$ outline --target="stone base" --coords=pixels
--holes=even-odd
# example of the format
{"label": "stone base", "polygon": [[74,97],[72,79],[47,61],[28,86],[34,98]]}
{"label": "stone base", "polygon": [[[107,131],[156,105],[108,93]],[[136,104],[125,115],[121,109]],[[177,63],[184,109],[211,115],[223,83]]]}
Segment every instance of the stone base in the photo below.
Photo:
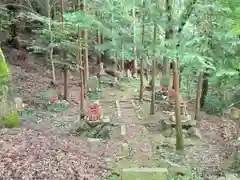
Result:
{"label": "stone base", "polygon": [[[109,120],[108,118],[108,122],[100,121],[93,121],[83,120],[79,125],[76,130],[76,134],[80,136],[83,135],[89,138],[96,138],[103,139],[108,138],[110,137],[110,133],[112,129],[113,126],[114,125],[109,122]],[[107,121],[106,118],[105,121]]]}
{"label": "stone base", "polygon": [[165,168],[130,168],[128,169],[123,169],[121,173],[121,179],[124,180],[167,180],[168,178],[168,170]]}

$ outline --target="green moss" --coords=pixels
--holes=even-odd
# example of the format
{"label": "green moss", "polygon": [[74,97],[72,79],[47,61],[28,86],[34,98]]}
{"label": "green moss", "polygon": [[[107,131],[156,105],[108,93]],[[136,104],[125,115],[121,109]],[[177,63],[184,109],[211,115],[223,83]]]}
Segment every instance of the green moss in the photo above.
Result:
{"label": "green moss", "polygon": [[3,106],[4,103],[6,106],[2,107],[3,109],[1,109],[2,113],[4,109],[5,109],[9,110],[9,112],[0,117],[0,127],[10,128],[19,127],[20,125],[20,123],[18,113],[17,111],[11,112],[10,109],[14,106],[13,99],[11,100],[8,98],[13,96],[11,95],[12,91],[12,87],[11,89],[12,82],[12,78],[9,69],[2,51],[0,47],[0,91],[2,96],[0,98],[0,102]]}
{"label": "green moss", "polygon": [[17,111],[13,112],[12,113],[5,116],[0,119],[0,126],[3,127],[8,128],[12,128],[19,127],[20,125],[19,117]]}
{"label": "green moss", "polygon": [[1,49],[0,50],[0,74],[1,80],[4,76],[4,80],[6,78],[9,80],[11,80],[11,77],[9,69],[5,60],[5,58]]}

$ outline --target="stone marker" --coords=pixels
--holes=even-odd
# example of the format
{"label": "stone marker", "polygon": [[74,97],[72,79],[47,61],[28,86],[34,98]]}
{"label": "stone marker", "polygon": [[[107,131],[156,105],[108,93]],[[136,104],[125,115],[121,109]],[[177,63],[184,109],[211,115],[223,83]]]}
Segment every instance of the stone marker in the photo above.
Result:
{"label": "stone marker", "polygon": [[99,81],[97,77],[98,76],[91,76],[93,77],[89,77],[87,84],[88,90],[91,91],[98,90],[99,88]]}
{"label": "stone marker", "polygon": [[22,98],[18,97],[16,97],[15,96],[14,101],[16,105],[16,108],[19,109],[23,107],[23,102]]}
{"label": "stone marker", "polygon": [[168,178],[168,172],[167,168],[129,168],[127,169],[123,169],[121,173],[121,179],[124,180],[167,180]]}
{"label": "stone marker", "polygon": [[93,76],[89,78],[87,84],[88,96],[90,100],[97,100],[101,98],[101,94],[99,86],[99,80],[97,76]]}
{"label": "stone marker", "polygon": [[121,152],[122,156],[126,156],[125,157],[129,156],[129,147],[128,143],[122,143],[121,146]]}
{"label": "stone marker", "polygon": [[125,124],[122,124],[121,127],[121,135],[124,136],[126,135],[126,128]]}

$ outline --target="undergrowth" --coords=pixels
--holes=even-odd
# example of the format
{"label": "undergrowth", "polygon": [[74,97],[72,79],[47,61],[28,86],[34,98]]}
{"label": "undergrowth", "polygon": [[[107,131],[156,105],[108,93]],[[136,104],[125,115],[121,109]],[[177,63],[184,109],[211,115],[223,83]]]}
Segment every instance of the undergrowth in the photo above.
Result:
{"label": "undergrowth", "polygon": [[231,102],[226,100],[225,101],[221,99],[215,95],[208,94],[210,95],[207,95],[203,110],[207,113],[210,114],[218,115],[222,115],[223,112],[230,106]]}

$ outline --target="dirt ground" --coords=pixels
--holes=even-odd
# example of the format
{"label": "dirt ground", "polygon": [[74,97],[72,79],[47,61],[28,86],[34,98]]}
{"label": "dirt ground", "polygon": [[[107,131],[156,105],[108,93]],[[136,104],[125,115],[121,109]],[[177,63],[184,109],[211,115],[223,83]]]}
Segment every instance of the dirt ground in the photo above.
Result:
{"label": "dirt ground", "polygon": [[[76,127],[79,122],[79,88],[75,83],[69,82],[69,92],[71,92],[70,104],[70,108],[67,114],[53,114],[49,112],[38,109],[33,117],[21,118],[22,125],[20,129],[4,129],[0,130],[0,154],[1,158],[0,167],[0,176],[4,179],[41,179],[64,180],[68,179],[89,180],[99,180],[99,177],[105,180],[108,174],[109,164],[118,162],[122,156],[121,147],[123,142],[131,144],[131,150],[128,155],[128,164],[139,164],[146,167],[151,165],[150,161],[154,154],[155,148],[151,140],[155,136],[142,125],[141,125],[138,117],[140,113],[136,109],[136,105],[141,106],[142,115],[147,115],[150,106],[147,102],[140,105],[131,98],[136,94],[133,87],[123,91],[106,88],[103,92],[103,100],[102,105],[104,113],[111,117],[113,121],[119,124],[124,124],[125,128],[125,134],[120,136],[119,131],[113,132],[111,139],[94,142],[90,141],[83,137],[75,137],[70,132]],[[233,149],[234,138],[236,134],[235,124],[230,120],[223,117],[215,117],[203,114],[202,119],[204,119],[197,124],[202,136],[200,141],[205,142],[185,150],[192,154],[195,160],[195,167],[205,167],[207,175],[219,170],[220,165],[231,153]],[[25,100],[39,100],[39,93],[46,90],[51,80],[51,73],[41,63],[29,55],[30,67],[24,66],[21,67],[10,65],[13,76],[14,85],[16,89],[16,95],[21,97]],[[118,109],[115,103],[116,99],[119,103],[121,115],[117,114]],[[159,111],[156,117],[164,116]],[[61,76],[58,74],[59,84],[61,83]]]}

